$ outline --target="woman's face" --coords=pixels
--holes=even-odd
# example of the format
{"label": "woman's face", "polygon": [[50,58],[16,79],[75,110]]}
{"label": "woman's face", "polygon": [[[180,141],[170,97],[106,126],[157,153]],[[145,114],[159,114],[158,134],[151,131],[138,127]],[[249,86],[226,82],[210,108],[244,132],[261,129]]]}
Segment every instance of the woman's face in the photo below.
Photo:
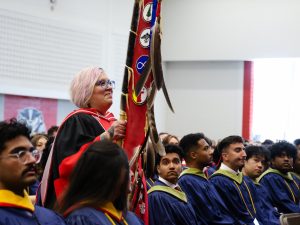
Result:
{"label": "woman's face", "polygon": [[[104,87],[101,86],[96,84],[93,90],[93,92],[89,103],[91,108],[93,108],[97,109],[100,113],[104,115],[113,103],[113,89],[111,85],[107,85]],[[97,83],[100,81],[104,81],[104,82],[109,80],[108,76],[104,73],[102,73]]]}
{"label": "woman's face", "polygon": [[36,144],[36,147],[35,148],[40,151],[42,152],[45,148],[46,147],[47,139],[43,137],[42,137],[40,138],[39,138]]}

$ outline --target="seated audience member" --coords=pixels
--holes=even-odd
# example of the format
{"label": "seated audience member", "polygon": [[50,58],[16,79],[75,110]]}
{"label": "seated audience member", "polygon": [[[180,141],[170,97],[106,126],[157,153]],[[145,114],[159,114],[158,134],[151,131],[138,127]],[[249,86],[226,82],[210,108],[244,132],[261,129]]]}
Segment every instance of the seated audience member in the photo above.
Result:
{"label": "seated audience member", "polygon": [[161,140],[162,141],[165,137],[169,135],[167,132],[161,132],[160,131],[159,136]]}
{"label": "seated audience member", "polygon": [[135,225],[144,224],[131,212],[127,211],[127,197],[129,190],[129,166],[127,157],[125,151],[116,144],[110,141],[105,140],[103,141],[97,141],[90,145],[80,158],[73,171],[70,178],[70,183],[66,191],[59,200],[59,210],[66,218],[67,225],[82,225],[86,224],[91,225],[122,224]]}
{"label": "seated audience member", "polygon": [[197,221],[195,213],[192,207],[188,202],[187,198],[185,194],[180,188],[177,183],[179,175],[181,172],[181,156],[182,152],[180,147],[176,145],[165,145],[166,155],[162,157],[158,155],[157,166],[157,170],[159,178],[154,184],[154,186],[148,191],[149,213],[149,217],[150,225],[174,225],[178,224],[183,225],[188,225],[201,224]]}
{"label": "seated audience member", "polygon": [[260,144],[267,147],[272,145],[273,144],[275,143],[273,141],[269,139],[266,139]]}
{"label": "seated audience member", "polygon": [[[297,154],[296,159],[294,163],[294,168],[292,174],[296,177],[299,182],[300,180],[300,148],[299,149],[297,146],[298,146],[296,140],[295,140],[294,144],[296,145],[297,148]],[[298,140],[300,141],[300,139],[296,139]],[[299,142],[299,147],[300,147],[300,144]],[[299,186],[300,188],[300,185]]]}
{"label": "seated audience member", "polygon": [[61,225],[65,224],[62,218],[52,211],[32,204],[30,199],[26,191],[27,187],[35,182],[37,178],[37,175],[35,165],[41,155],[40,151],[34,149],[30,141],[30,131],[25,125],[14,120],[0,122],[0,224],[3,225]]}
{"label": "seated audience member", "polygon": [[[179,140],[178,137],[175,136],[170,134],[165,133],[161,133],[161,135],[163,135],[162,143],[165,145],[172,144],[177,145],[179,144]],[[156,169],[151,175],[149,178],[148,177],[146,183],[147,187],[147,191],[148,190],[153,186],[155,182],[158,178],[156,171]],[[148,154],[148,151],[147,152]],[[155,157],[155,154],[154,155]],[[149,160],[149,157],[148,158]]]}
{"label": "seated audience member", "polygon": [[235,223],[229,212],[214,187],[207,178],[203,172],[204,167],[210,165],[212,161],[212,149],[206,141],[205,136],[201,133],[195,133],[193,134],[188,134],[181,139],[179,145],[183,150],[185,160],[188,168],[181,173],[178,183],[186,194],[195,211],[197,218],[202,224],[211,225],[217,225],[224,224],[231,225]]}
{"label": "seated audience member", "polygon": [[42,152],[43,152],[46,146],[48,139],[48,137],[46,135],[42,134],[36,134],[32,137],[31,141],[33,145],[35,148],[36,149]]}
{"label": "seated audience member", "polygon": [[249,225],[258,224],[256,207],[257,201],[256,190],[254,184],[250,181],[244,177],[240,170],[244,165],[246,155],[242,137],[238,136],[228,136],[221,141],[218,145],[215,151],[215,158],[218,154],[219,161],[222,163],[220,167],[210,178],[210,179],[216,189],[233,217],[234,217],[238,224],[245,224]]}
{"label": "seated audience member", "polygon": [[179,144],[179,140],[177,136],[176,138],[176,136],[171,134],[167,134],[162,140],[162,143],[165,145],[170,144],[177,145]]}
{"label": "seated audience member", "polygon": [[216,163],[214,162],[213,157],[214,152],[216,148],[216,142],[213,140],[205,136],[205,140],[208,144],[210,148],[212,157],[212,160],[210,164],[203,169],[203,171],[205,174],[208,179],[217,169]]}
{"label": "seated audience member", "polygon": [[254,182],[258,195],[258,201],[260,206],[257,212],[260,224],[267,225],[279,225],[279,219],[280,215],[276,209],[272,205],[271,199],[267,190],[261,185],[257,182],[257,178],[263,173],[264,169],[265,162],[268,158],[267,153],[268,155],[266,148],[263,146],[247,146],[245,150],[247,155],[246,159],[245,164],[242,170],[244,176],[248,177],[250,179]]}
{"label": "seated audience member", "polygon": [[300,213],[300,209],[299,204],[300,194],[299,187],[297,183],[296,178],[289,172],[292,170],[293,164],[294,159],[296,158],[297,150],[295,146],[285,141],[281,141],[272,145],[270,148],[271,158],[271,166],[268,170],[263,173],[259,179],[259,183],[263,185],[267,190],[271,197],[272,205],[278,209],[279,213]]}
{"label": "seated audience member", "polygon": [[51,137],[55,137],[57,133],[59,127],[54,125],[55,126],[52,126],[48,129],[47,134],[49,138]]}
{"label": "seated audience member", "polygon": [[[46,147],[48,141],[48,137],[46,135],[42,134],[35,134],[31,139],[31,143],[32,143],[34,148],[38,150],[43,154]],[[38,162],[36,166],[37,171],[38,175],[38,179],[37,180],[34,184],[29,186],[29,194],[35,196],[39,186],[42,174],[43,174],[44,167]]]}

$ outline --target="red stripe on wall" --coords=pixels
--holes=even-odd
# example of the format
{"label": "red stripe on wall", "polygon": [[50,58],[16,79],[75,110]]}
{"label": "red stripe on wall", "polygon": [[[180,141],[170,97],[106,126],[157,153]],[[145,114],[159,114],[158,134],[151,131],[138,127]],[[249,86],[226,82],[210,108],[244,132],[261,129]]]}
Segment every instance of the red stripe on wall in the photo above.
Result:
{"label": "red stripe on wall", "polygon": [[244,64],[244,75],[243,96],[243,112],[242,131],[242,135],[245,139],[249,140],[251,136],[252,120],[252,112],[253,106],[252,108],[253,96],[253,62],[251,61],[245,61]]}

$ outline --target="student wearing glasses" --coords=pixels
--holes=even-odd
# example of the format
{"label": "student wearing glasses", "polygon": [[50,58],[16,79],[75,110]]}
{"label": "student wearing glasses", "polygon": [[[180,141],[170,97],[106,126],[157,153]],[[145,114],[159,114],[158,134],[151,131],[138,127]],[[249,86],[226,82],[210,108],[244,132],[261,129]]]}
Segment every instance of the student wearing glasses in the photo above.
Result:
{"label": "student wearing glasses", "polygon": [[37,174],[35,165],[40,159],[41,155],[40,151],[34,149],[30,141],[30,131],[25,125],[14,120],[0,122],[0,224],[11,224],[42,225],[61,225],[65,224],[62,218],[52,211],[32,204],[27,192],[27,187],[35,182],[37,178]]}
{"label": "student wearing glasses", "polygon": [[117,121],[112,113],[108,111],[113,102],[113,90],[115,86],[115,82],[110,79],[102,68],[94,67],[90,67],[82,70],[76,75],[71,84],[70,92],[72,101],[79,109],[72,112],[65,118],[58,131],[44,173],[41,186],[41,198],[39,203],[48,208],[53,208],[56,201],[68,184],[69,177],[76,163],[80,157],[85,151],[90,144],[96,141],[105,139],[110,140],[116,140],[124,138],[125,135],[126,121]]}

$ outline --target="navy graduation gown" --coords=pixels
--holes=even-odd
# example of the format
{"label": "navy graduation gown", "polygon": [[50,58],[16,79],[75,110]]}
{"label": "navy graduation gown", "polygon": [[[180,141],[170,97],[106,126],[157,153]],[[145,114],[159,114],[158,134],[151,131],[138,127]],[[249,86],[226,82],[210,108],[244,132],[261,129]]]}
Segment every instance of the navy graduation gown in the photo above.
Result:
{"label": "navy graduation gown", "polygon": [[259,204],[259,210],[257,210],[259,221],[262,225],[280,225],[280,223],[279,219],[280,215],[279,213],[273,205],[272,205],[270,197],[268,192],[265,188],[265,187],[260,184],[256,182],[255,181],[255,186],[257,191]]}
{"label": "navy graduation gown", "polygon": [[38,206],[35,206],[34,212],[31,212],[22,208],[4,207],[0,206],[0,225],[65,225],[65,223],[63,219],[58,215],[52,211]]}
{"label": "navy graduation gown", "polygon": [[211,177],[210,180],[214,186],[233,217],[234,217],[238,224],[242,224],[253,225],[256,218],[257,198],[257,194],[253,182],[250,182],[243,177],[242,173],[239,173],[239,175],[235,175],[225,170],[218,169]]}
{"label": "navy graduation gown", "polygon": [[194,168],[190,168],[182,172],[178,182],[180,186],[186,194],[188,198],[188,200],[192,205],[195,211],[198,220],[207,225],[215,225],[224,224],[231,225],[235,223],[235,222],[213,185],[207,179],[203,172],[198,169]]}
{"label": "navy graduation gown", "polygon": [[66,224],[69,225],[113,225],[111,224],[120,225],[126,225],[126,223],[129,225],[143,225],[144,223],[133,213],[128,211],[124,218],[126,222],[125,223],[123,219],[120,220],[99,210],[92,208],[88,207],[84,207],[76,210],[71,213],[66,219]]}
{"label": "navy graduation gown", "polygon": [[299,204],[300,194],[299,187],[294,177],[290,173],[284,174],[279,171],[275,169],[270,168],[263,173],[259,179],[259,183],[265,187],[271,197],[272,205],[278,209],[279,213],[300,213],[300,209]]}
{"label": "navy graduation gown", "polygon": [[34,206],[31,201],[26,191],[24,189],[24,196],[18,195],[11,191],[7,189],[0,189],[0,225],[65,225],[64,220],[59,215],[52,211],[38,206]]}
{"label": "navy graduation gown", "polygon": [[160,181],[156,181],[153,187],[148,191],[149,213],[149,217],[150,225],[191,225],[202,224],[197,221],[195,213],[191,205],[187,202],[186,195],[182,192],[176,190],[169,187]]}

